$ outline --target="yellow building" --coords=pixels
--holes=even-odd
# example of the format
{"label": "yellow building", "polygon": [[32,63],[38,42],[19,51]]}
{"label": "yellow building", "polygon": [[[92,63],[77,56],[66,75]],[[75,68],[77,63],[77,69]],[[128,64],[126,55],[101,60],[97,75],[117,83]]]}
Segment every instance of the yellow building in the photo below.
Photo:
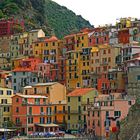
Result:
{"label": "yellow building", "polygon": [[86,122],[87,124],[86,120],[87,110],[86,112],[87,105],[94,102],[94,99],[98,94],[96,90],[92,88],[78,88],[76,89],[67,95],[67,110],[68,114],[67,123],[67,129],[69,130],[73,130],[86,129]]}
{"label": "yellow building", "polygon": [[131,27],[132,19],[133,18],[121,18],[116,22],[116,26],[118,29],[122,29]]}
{"label": "yellow building", "polygon": [[77,87],[90,87],[90,74],[89,76],[90,70],[90,63],[89,65],[90,59],[90,52],[91,48],[88,45],[88,31],[82,31],[79,33],[67,36],[64,38],[65,46],[67,50],[66,55],[66,81],[67,89],[71,90],[76,88]]}
{"label": "yellow building", "polygon": [[59,63],[58,62],[59,50],[60,41],[54,36],[50,37],[52,38],[37,38],[39,39],[32,44],[33,48],[33,56],[43,59],[41,60],[45,62],[49,62],[55,64]]}
{"label": "yellow building", "polygon": [[0,87],[0,104],[1,102],[0,107],[0,124],[1,128],[3,124],[5,121],[11,121],[11,113],[12,109],[11,111],[12,102],[12,98],[11,98],[13,95],[13,90],[8,88],[4,88]]}

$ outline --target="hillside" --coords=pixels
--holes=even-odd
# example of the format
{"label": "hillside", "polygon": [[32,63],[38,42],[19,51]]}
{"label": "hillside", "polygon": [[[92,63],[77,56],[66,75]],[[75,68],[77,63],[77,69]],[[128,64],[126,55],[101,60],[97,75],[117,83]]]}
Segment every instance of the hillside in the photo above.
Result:
{"label": "hillside", "polygon": [[61,6],[54,2],[50,0],[0,0],[0,18],[9,17],[13,16],[18,19],[22,19],[22,17],[25,21],[26,29],[29,30],[35,28],[43,28],[47,35],[54,34],[61,38],[62,37],[73,32],[76,32],[85,27],[91,27],[91,25],[88,20],[83,19],[80,15],[76,15],[75,13],[63,6]]}

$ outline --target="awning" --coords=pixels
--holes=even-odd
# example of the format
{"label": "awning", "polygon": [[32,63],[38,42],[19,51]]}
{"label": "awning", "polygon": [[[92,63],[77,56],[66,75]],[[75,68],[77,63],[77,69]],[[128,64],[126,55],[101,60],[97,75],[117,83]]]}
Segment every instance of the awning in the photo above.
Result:
{"label": "awning", "polygon": [[51,123],[52,124],[36,124],[36,126],[45,127],[59,127],[59,125]]}
{"label": "awning", "polygon": [[16,129],[8,129],[0,128],[0,132],[9,132],[16,131]]}

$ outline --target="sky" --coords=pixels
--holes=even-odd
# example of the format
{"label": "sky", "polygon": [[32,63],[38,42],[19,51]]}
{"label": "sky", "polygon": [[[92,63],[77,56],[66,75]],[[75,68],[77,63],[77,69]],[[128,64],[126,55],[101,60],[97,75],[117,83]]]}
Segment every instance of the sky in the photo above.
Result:
{"label": "sky", "polygon": [[74,12],[78,15],[82,15],[83,18],[90,21],[90,23],[96,27],[99,25],[111,24],[115,24],[116,19],[118,19],[122,17],[133,17],[140,18],[140,0],[52,0],[54,1],[61,5],[66,6],[66,7]]}

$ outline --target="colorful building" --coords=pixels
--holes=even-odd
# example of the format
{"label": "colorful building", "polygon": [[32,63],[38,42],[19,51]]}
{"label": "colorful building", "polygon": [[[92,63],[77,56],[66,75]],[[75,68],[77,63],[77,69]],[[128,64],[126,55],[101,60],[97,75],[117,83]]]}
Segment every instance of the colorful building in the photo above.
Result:
{"label": "colorful building", "polygon": [[24,68],[17,68],[12,71],[12,87],[14,91],[14,93],[18,93],[23,91],[23,89],[25,86],[33,84],[38,83],[37,73],[32,71],[30,68],[26,68],[22,67]]}
{"label": "colorful building", "polygon": [[7,88],[12,88],[12,76],[10,72],[11,71],[0,71],[0,87]]}
{"label": "colorful building", "polygon": [[89,48],[88,43],[88,37],[89,31],[85,30],[82,31],[76,34],[70,35],[65,37],[66,59],[66,83],[67,89],[72,90],[76,88],[77,87],[89,87],[90,81],[90,74],[89,76],[90,64],[89,66],[90,58],[89,59],[90,49],[92,48]]}
{"label": "colorful building", "polygon": [[109,95],[100,95],[96,98],[95,102],[87,106],[87,130],[88,132],[92,131],[96,136],[107,137],[111,131],[113,129],[115,129],[117,131],[119,129],[120,121],[124,119],[127,115],[130,107],[131,107],[131,105],[135,104],[135,100],[127,97],[125,94],[121,93],[112,93]]}
{"label": "colorful building", "polygon": [[63,85],[57,82],[50,82],[46,83],[42,83],[32,84],[29,86],[25,86],[24,89],[23,94],[28,95],[40,95],[47,96],[48,98],[49,103],[54,104],[57,102],[57,104],[60,100],[60,102],[62,101],[66,101],[66,87]]}
{"label": "colorful building", "polygon": [[89,102],[94,102],[94,99],[97,95],[98,94],[96,90],[92,88],[78,88],[73,91],[69,93],[68,92],[67,99],[67,110],[68,114],[67,123],[67,129],[72,131],[74,130],[79,131],[77,130],[82,130],[86,129],[87,124],[86,123],[86,108],[87,104],[91,103]]}
{"label": "colorful building", "polygon": [[110,85],[108,78],[108,70],[111,69],[115,68],[117,66],[116,61],[116,57],[120,54],[121,50],[121,48],[119,47],[112,47],[109,45],[102,45],[98,47],[92,47],[90,59],[91,77],[91,84],[92,86],[100,91],[101,91],[105,93],[109,89]]}
{"label": "colorful building", "polygon": [[65,129],[66,125],[66,100],[60,101],[55,101],[55,103],[53,103],[49,102],[48,97],[41,95],[28,95],[16,94],[12,99],[13,103],[12,108],[12,118],[15,125],[20,128],[21,133],[24,134],[29,134],[33,132],[42,132],[57,131],[59,128],[60,127],[64,129]]}
{"label": "colorful building", "polygon": [[12,102],[13,90],[8,88],[4,88],[0,87],[0,105],[1,103],[0,108],[0,127],[3,127],[5,121],[10,122],[8,121],[12,121],[11,117],[12,113],[12,108],[11,110],[12,104]]}
{"label": "colorful building", "polygon": [[0,36],[11,35],[15,33],[15,32],[20,30],[16,30],[19,26],[21,29],[22,32],[24,29],[24,21],[22,20],[21,22],[17,20],[13,19],[15,18],[10,18],[8,19],[1,19],[0,22]]}

